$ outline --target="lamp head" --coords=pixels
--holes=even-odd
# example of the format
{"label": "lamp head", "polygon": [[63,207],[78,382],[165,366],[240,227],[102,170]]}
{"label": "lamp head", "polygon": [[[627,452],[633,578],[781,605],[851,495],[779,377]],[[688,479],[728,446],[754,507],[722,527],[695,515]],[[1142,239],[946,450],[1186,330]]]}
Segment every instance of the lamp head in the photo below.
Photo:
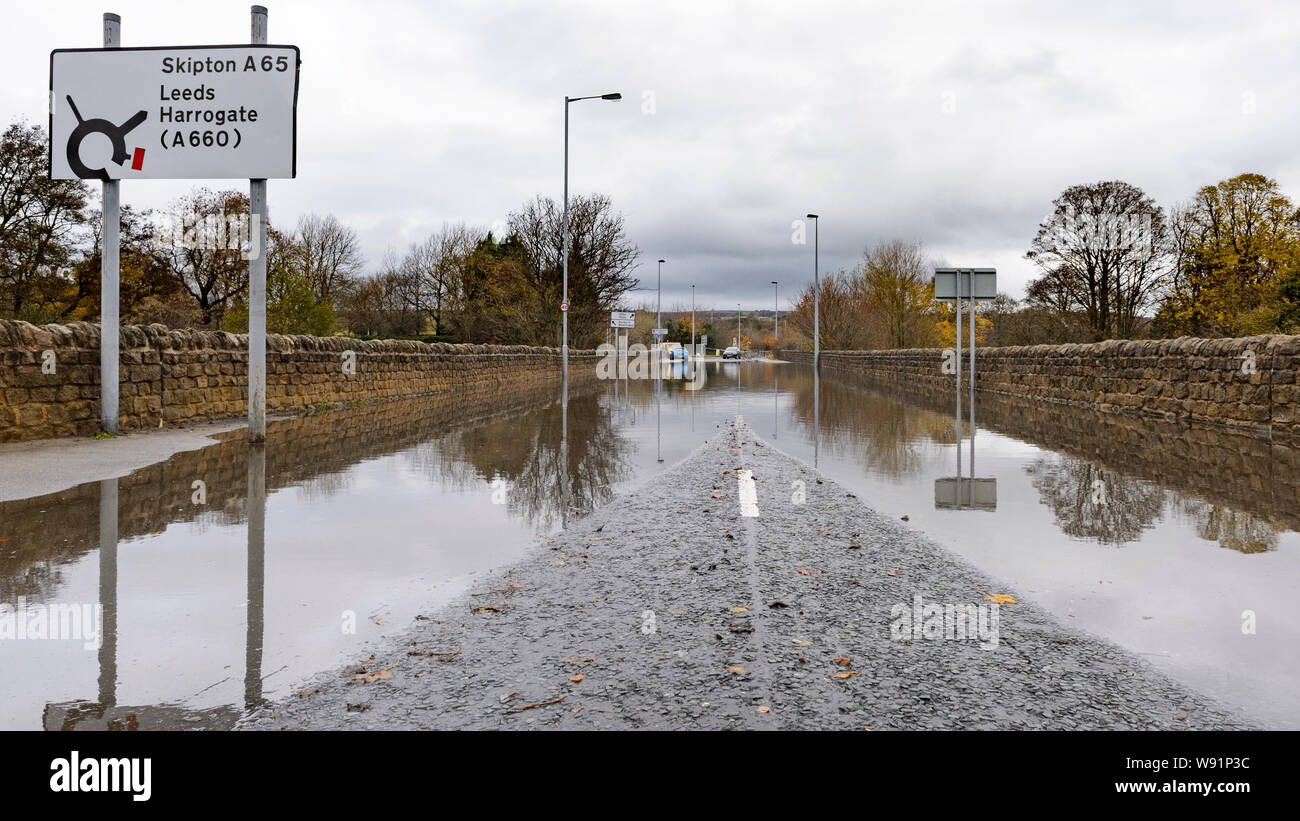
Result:
{"label": "lamp head", "polygon": [[601,95],[601,99],[606,100],[621,100],[621,93],[608,93]]}

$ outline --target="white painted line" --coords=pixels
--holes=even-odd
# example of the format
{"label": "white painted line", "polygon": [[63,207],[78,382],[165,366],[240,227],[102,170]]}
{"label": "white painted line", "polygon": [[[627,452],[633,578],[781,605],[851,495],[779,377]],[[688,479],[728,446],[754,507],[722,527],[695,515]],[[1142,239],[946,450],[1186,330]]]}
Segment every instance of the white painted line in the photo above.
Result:
{"label": "white painted line", "polygon": [[760,515],[757,503],[757,497],[755,481],[750,470],[741,470],[736,473],[738,480],[738,494],[740,506],[740,515],[747,517],[756,517]]}

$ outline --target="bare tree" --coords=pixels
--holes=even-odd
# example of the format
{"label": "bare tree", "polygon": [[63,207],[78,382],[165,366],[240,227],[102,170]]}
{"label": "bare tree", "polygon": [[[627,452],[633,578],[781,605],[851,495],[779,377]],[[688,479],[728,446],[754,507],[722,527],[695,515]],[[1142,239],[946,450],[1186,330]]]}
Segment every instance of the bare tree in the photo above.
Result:
{"label": "bare tree", "polygon": [[342,223],[332,214],[321,216],[313,213],[300,217],[293,238],[297,268],[308,278],[317,300],[333,301],[347,282],[361,275],[364,265],[358,238],[354,229]]}
{"label": "bare tree", "polygon": [[174,201],[167,211],[172,230],[160,232],[155,239],[157,247],[171,274],[197,303],[204,326],[219,326],[223,311],[232,299],[244,294],[248,285],[248,264],[246,252],[249,200],[247,195],[236,191],[215,192],[199,187]]}
{"label": "bare tree", "polygon": [[1043,270],[1050,298],[1066,309],[1082,311],[1095,339],[1133,336],[1137,329],[1139,316],[1152,305],[1168,269],[1169,233],[1163,210],[1139,188],[1122,181],[1107,181],[1069,187],[1054,202],[1054,213],[1041,224],[1026,256]]}

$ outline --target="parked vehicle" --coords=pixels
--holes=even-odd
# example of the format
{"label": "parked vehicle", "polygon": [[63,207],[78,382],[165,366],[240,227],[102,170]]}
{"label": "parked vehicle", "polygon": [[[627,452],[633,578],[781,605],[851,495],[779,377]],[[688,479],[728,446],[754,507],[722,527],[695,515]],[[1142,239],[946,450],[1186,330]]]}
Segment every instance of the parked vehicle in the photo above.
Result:
{"label": "parked vehicle", "polygon": [[686,361],[688,358],[688,353],[685,347],[676,342],[665,342],[660,344],[660,354],[663,359],[669,361]]}
{"label": "parked vehicle", "polygon": [[738,346],[727,346],[722,353],[722,359],[735,359],[739,360],[741,357],[741,352]]}

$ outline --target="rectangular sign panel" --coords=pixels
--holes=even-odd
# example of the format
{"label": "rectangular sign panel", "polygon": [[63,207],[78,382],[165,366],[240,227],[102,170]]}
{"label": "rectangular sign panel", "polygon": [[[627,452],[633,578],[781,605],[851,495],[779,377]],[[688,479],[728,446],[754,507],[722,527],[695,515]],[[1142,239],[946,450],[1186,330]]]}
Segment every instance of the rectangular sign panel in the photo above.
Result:
{"label": "rectangular sign panel", "polygon": [[635,328],[635,321],[631,319],[623,319],[615,318],[611,320],[611,327],[616,328]]}
{"label": "rectangular sign panel", "polygon": [[979,478],[951,477],[934,479],[934,497],[936,509],[971,508],[982,510],[997,510],[997,478]]}
{"label": "rectangular sign panel", "polygon": [[51,54],[50,95],[50,174],[54,179],[148,179],[293,178],[296,174],[296,109],[300,55],[297,46],[242,45],[236,46],[87,49],[54,50]]}
{"label": "rectangular sign panel", "polygon": [[957,295],[958,272],[960,271],[961,295],[963,300],[971,298],[972,274],[974,286],[974,300],[991,300],[996,298],[996,269],[990,268],[962,269],[952,268],[936,268],[934,279],[935,300],[954,301]]}
{"label": "rectangular sign panel", "polygon": [[611,320],[634,320],[635,316],[634,312],[630,311],[611,311]]}
{"label": "rectangular sign panel", "polygon": [[661,336],[666,336],[668,332],[667,329],[661,328],[652,329],[652,335]]}

